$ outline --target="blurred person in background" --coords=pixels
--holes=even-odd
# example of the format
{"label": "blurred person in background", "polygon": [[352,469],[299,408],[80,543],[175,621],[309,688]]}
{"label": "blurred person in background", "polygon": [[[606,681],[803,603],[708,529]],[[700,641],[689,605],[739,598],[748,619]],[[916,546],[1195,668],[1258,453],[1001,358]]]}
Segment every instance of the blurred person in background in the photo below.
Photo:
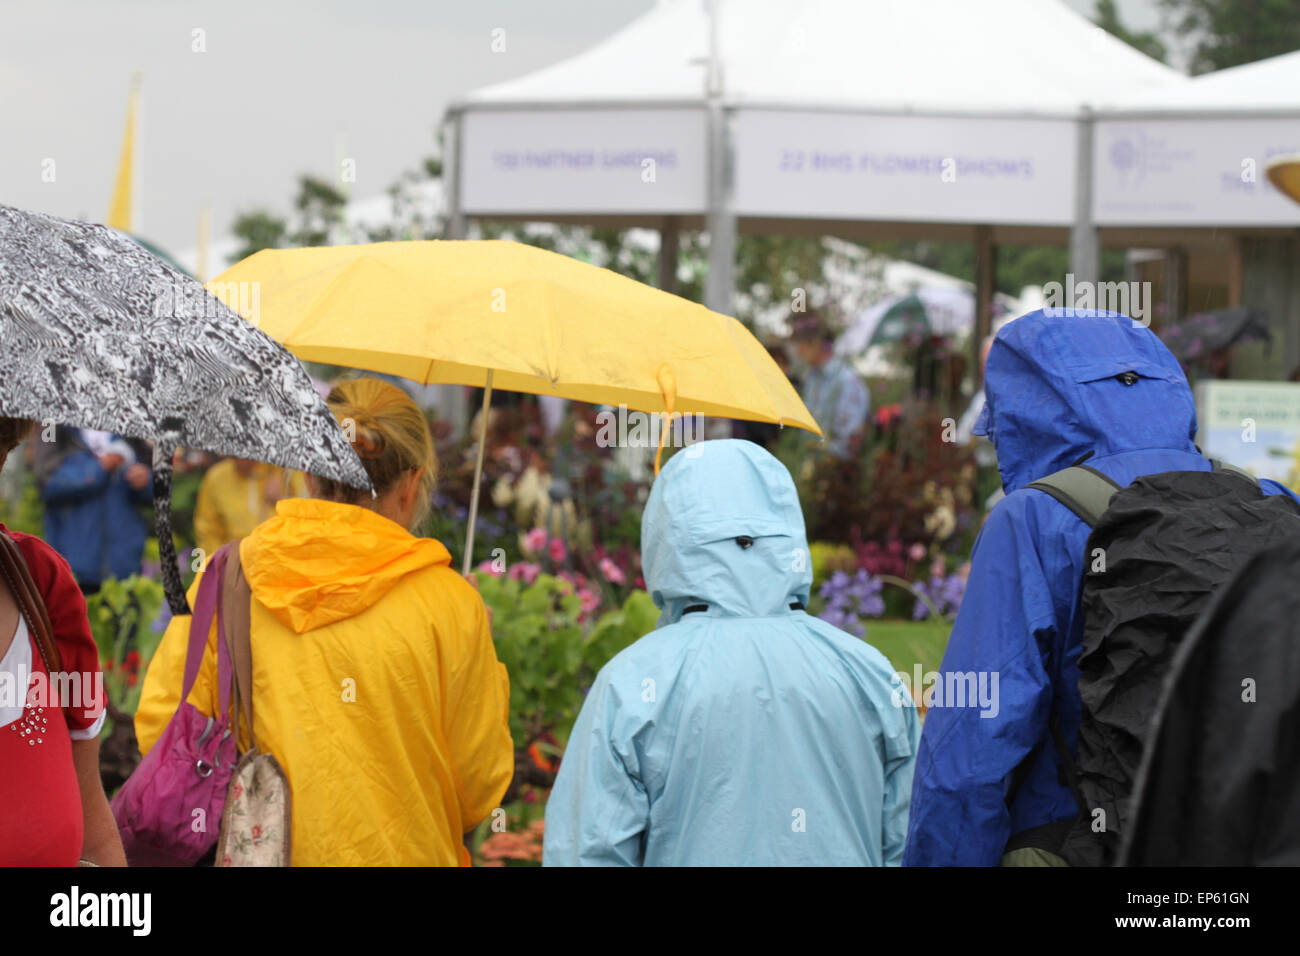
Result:
{"label": "blurred person in background", "polygon": [[145,443],[131,443],[118,434],[59,426],[52,442],[35,442],[34,467],[45,510],[44,535],[46,542],[66,558],[84,594],[94,594],[108,577],[121,579],[140,573],[144,546],[149,534],[148,525],[139,508],[152,502],[152,470],[139,460],[148,454]]}
{"label": "blurred person in background", "polygon": [[852,457],[870,411],[870,392],[856,370],[844,359],[833,355],[835,333],[820,314],[810,311],[794,314],[791,320],[793,341],[797,354],[808,368],[803,380],[801,395],[809,411],[823,431],[825,449],[838,460]]}
{"label": "blurred person in background", "polygon": [[[292,792],[292,861],[294,865],[469,865],[462,837],[497,807],[514,773],[514,749],[508,726],[509,677],[495,653],[487,611],[475,588],[450,567],[450,554],[440,542],[411,534],[429,509],[438,463],[424,416],[402,389],[371,377],[336,383],[326,399],[337,420],[355,423],[354,445],[377,495],[307,475],[311,497],[281,500],[274,515],[236,545],[251,592],[251,640],[254,734],[260,751],[274,755],[286,773]],[[179,705],[191,618],[174,618],[149,666],[134,724],[142,753],[151,750]],[[189,701],[205,715],[218,708],[216,622]],[[239,749],[248,749],[247,730],[241,721]],[[191,607],[197,596],[201,573],[189,592]]]}
{"label": "blurred person in background", "polygon": [[195,542],[205,555],[212,555],[224,544],[247,536],[261,522],[271,517],[279,500],[288,497],[304,497],[308,493],[302,473],[251,460],[231,457],[214,464],[203,477],[197,496],[194,515]]}
{"label": "blurred person in background", "polygon": [[[85,602],[66,560],[41,539],[0,527],[0,533],[8,536],[17,547],[48,613],[52,637],[64,674],[79,675],[79,679],[56,682],[62,687],[81,688],[80,699],[61,701],[38,689],[54,687],[45,664],[46,655],[29,627],[9,586],[0,580],[0,685],[13,691],[0,694],[0,802],[0,866],[75,866],[81,859],[100,866],[126,866],[124,853],[100,778],[98,736],[104,722],[103,684],[97,648],[88,624]],[[33,431],[34,422],[0,417],[0,468],[12,450]]]}

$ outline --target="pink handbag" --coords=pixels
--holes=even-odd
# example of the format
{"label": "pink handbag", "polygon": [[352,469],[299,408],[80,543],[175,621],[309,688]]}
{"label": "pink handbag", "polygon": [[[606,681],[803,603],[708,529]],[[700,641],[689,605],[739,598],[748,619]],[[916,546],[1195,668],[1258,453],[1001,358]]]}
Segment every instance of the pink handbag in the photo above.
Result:
{"label": "pink handbag", "polygon": [[116,794],[111,804],[130,866],[193,866],[212,850],[218,838],[229,781],[237,761],[237,744],[231,732],[229,708],[232,667],[227,642],[218,635],[218,681],[220,704],[217,717],[207,717],[186,701],[197,678],[220,597],[229,544],[213,555],[201,580],[191,621],[181,702],[158,741]]}

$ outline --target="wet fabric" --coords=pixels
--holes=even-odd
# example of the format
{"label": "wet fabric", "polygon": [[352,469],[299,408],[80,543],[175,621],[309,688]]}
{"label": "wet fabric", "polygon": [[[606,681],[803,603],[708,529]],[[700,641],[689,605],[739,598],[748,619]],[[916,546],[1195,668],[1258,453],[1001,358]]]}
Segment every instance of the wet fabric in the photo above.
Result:
{"label": "wet fabric", "polygon": [[[1209,471],[1210,464],[1194,446],[1196,418],[1192,393],[1175,359],[1151,331],[1114,312],[1085,312],[1053,317],[1037,310],[1004,326],[991,348],[986,371],[986,407],[975,433],[988,435],[995,445],[1006,496],[990,513],[976,543],[966,592],[938,676],[946,682],[966,673],[996,679],[998,706],[994,715],[970,706],[929,708],[917,765],[906,857],[907,865],[997,865],[1011,834],[1077,815],[1076,803],[1061,778],[1047,724],[1054,706],[1068,746],[1076,750],[1080,710],[1078,665],[1084,618],[1079,601],[1089,527],[1058,501],[1025,485],[1082,460],[1125,487],[1141,476],[1174,471]],[[1028,758],[1024,779],[1008,807],[1012,773]],[[1290,493],[1274,482],[1262,481],[1264,494]],[[1127,386],[1117,377],[1130,370],[1137,382]]]}
{"label": "wet fabric", "polygon": [[[1251,479],[1225,471],[1165,473],[1141,478],[1116,494],[1087,542],[1087,555],[1096,556],[1084,577],[1082,602],[1085,630],[1078,662],[1082,711],[1076,760],[1079,786],[1087,812],[1074,825],[1060,853],[1073,865],[1113,865],[1129,820],[1129,797],[1173,655],[1214,594],[1253,554],[1275,542],[1300,538],[1300,507],[1287,496],[1265,496]],[[1094,826],[1104,818],[1104,830]]]}
{"label": "wet fabric", "polygon": [[[309,499],[280,501],[275,515],[241,543],[241,560],[252,591],[251,630],[255,735],[261,750],[273,754],[287,773],[293,794],[293,865],[454,865],[467,862],[461,836],[496,808],[513,775],[514,753],[508,726],[508,677],[495,655],[485,607],[473,587],[449,567],[450,555],[437,540],[416,538],[394,522],[362,507]],[[149,666],[135,723],[141,750],[147,754],[178,705],[190,617],[175,617]],[[215,624],[200,673],[188,700],[204,714],[217,709]],[[190,590],[192,602],[202,575]],[[240,749],[248,747],[241,727]]]}
{"label": "wet fabric", "polygon": [[1218,594],[1176,656],[1133,798],[1133,822],[1123,860],[1132,865],[1191,866],[1300,865],[1300,658],[1300,540],[1295,538],[1255,555]]}
{"label": "wet fabric", "polygon": [[648,589],[662,614],[657,628],[615,657],[598,674],[574,727],[547,807],[544,852],[545,865],[893,865],[901,860],[918,726],[916,713],[887,660],[873,647],[796,608],[808,600],[812,577],[800,505],[790,475],[775,458],[751,442],[728,440],[700,442],[674,455],[655,482],[642,522],[642,559]]}

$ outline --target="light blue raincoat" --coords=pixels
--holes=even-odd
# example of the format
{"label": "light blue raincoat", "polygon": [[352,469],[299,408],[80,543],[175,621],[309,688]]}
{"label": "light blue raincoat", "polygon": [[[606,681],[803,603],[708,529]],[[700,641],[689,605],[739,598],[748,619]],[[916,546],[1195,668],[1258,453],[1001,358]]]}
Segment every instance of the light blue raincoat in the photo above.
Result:
{"label": "light blue raincoat", "polygon": [[[1206,471],[1212,466],[1195,448],[1196,415],[1192,392],[1176,359],[1152,331],[1117,313],[1080,311],[1073,315],[1050,315],[1041,310],[1012,321],[1000,331],[990,351],[986,371],[986,406],[974,434],[986,434],[994,444],[1006,496],[990,513],[975,545],[966,592],[934,687],[956,686],[955,675],[973,675],[997,684],[997,708],[983,708],[949,700],[929,709],[916,771],[906,865],[997,865],[1011,835],[1077,814],[1076,804],[1060,775],[1048,719],[1055,708],[1069,747],[1075,750],[1081,709],[1077,666],[1084,626],[1079,600],[1089,526],[1053,498],[1026,485],[1082,459],[1123,486],[1144,475],[1177,470]],[[1026,761],[1026,778],[1008,807],[1013,772]],[[1275,481],[1260,482],[1265,494],[1290,493]],[[1117,376],[1135,372],[1133,384],[1125,385]]]}
{"label": "light blue raincoat", "polygon": [[901,861],[919,727],[916,712],[887,660],[871,646],[796,608],[808,600],[811,574],[802,515],[793,482],[783,465],[756,444],[728,440],[700,442],[674,455],[656,480],[642,520],[642,559],[647,586],[662,614],[657,628],[618,655],[597,676],[572,733],[546,812],[544,862],[548,865],[896,865]]}

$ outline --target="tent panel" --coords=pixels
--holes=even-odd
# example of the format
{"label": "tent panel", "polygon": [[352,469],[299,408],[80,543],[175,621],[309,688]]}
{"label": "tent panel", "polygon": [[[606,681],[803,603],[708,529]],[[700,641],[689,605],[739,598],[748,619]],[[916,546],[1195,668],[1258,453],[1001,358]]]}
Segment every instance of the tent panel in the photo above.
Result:
{"label": "tent panel", "polygon": [[1267,180],[1264,167],[1275,156],[1300,153],[1300,108],[1295,117],[1271,119],[1252,118],[1184,119],[1159,118],[1098,120],[1094,142],[1094,177],[1093,216],[1098,225],[1135,225],[1300,226],[1298,209]]}

